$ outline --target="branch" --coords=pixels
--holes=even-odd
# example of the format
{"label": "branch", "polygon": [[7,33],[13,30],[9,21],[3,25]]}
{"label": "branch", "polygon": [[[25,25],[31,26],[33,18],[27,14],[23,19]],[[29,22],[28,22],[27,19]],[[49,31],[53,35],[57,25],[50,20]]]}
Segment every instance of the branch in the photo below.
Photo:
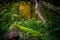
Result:
{"label": "branch", "polygon": [[51,10],[59,14],[60,16],[60,8],[58,7],[52,6],[54,5],[46,2],[42,2],[42,6]]}
{"label": "branch", "polygon": [[35,11],[36,13],[44,24],[47,24],[47,19],[43,13],[42,14],[41,7],[42,9],[41,5],[42,7],[41,0],[37,1],[39,0],[36,0],[35,3]]}

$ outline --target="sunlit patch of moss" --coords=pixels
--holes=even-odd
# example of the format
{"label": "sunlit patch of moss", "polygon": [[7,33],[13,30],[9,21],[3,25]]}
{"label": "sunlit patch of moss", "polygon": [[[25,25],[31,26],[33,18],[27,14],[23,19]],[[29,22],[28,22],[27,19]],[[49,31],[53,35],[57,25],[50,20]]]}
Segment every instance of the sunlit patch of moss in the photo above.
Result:
{"label": "sunlit patch of moss", "polygon": [[23,27],[25,26],[21,26],[17,24],[16,25],[16,21],[13,25],[12,23],[12,26],[16,27],[21,31],[25,32],[29,32],[31,34],[35,36],[42,36],[42,34],[37,31],[33,30],[29,28]]}

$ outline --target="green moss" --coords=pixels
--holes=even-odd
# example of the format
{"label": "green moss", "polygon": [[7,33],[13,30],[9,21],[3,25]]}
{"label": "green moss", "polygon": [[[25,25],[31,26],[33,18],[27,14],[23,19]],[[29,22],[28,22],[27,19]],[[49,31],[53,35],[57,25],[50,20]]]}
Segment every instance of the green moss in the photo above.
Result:
{"label": "green moss", "polygon": [[17,25],[19,24],[14,23],[13,25],[12,23],[12,26],[16,27],[20,30],[24,32],[27,32],[35,36],[42,36],[42,34],[40,32],[33,30],[29,28],[27,28],[23,26]]}

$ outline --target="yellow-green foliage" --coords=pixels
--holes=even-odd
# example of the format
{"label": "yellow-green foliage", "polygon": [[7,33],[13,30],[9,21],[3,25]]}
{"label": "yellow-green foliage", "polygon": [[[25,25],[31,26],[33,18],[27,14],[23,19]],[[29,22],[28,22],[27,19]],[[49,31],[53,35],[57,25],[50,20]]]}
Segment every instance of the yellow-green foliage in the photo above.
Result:
{"label": "yellow-green foliage", "polygon": [[42,34],[37,31],[33,30],[29,28],[23,27],[25,26],[21,26],[17,24],[16,23],[16,22],[12,24],[12,26],[18,28],[20,31],[27,32],[33,35],[34,36],[42,36]]}

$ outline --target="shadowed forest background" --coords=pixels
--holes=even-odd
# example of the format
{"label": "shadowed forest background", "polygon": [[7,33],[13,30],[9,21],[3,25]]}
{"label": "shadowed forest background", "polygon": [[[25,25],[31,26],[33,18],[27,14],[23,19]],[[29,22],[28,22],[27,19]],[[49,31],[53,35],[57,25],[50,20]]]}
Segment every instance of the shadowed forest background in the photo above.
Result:
{"label": "shadowed forest background", "polygon": [[60,0],[0,0],[0,40],[60,40],[60,32],[59,34],[60,30]]}

